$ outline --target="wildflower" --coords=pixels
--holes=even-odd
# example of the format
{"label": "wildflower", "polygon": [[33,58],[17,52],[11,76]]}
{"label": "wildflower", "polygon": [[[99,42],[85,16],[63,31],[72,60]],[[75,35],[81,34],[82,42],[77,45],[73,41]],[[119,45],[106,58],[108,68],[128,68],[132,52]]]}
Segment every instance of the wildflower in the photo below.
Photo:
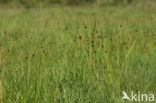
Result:
{"label": "wildflower", "polygon": [[43,50],[43,54],[47,53],[45,52],[47,51]]}
{"label": "wildflower", "polygon": [[126,45],[126,42],[123,42],[124,45]]}
{"label": "wildflower", "polygon": [[5,36],[7,33],[7,31],[4,31]]}
{"label": "wildflower", "polygon": [[112,38],[110,38],[110,41],[112,41]]}
{"label": "wildflower", "polygon": [[144,48],[143,53],[146,53],[146,50]]}
{"label": "wildflower", "polygon": [[46,38],[42,37],[42,41],[46,40],[44,39]]}
{"label": "wildflower", "polygon": [[26,55],[25,59],[27,60],[28,58]]}
{"label": "wildflower", "polygon": [[94,44],[94,40],[92,40],[92,44]]}
{"label": "wildflower", "polygon": [[128,49],[127,45],[126,48],[127,49]]}
{"label": "wildflower", "polygon": [[122,24],[119,26],[122,27],[124,25]]}
{"label": "wildflower", "polygon": [[68,27],[66,27],[65,30],[68,30]]}
{"label": "wildflower", "polygon": [[32,57],[36,56],[34,55],[36,54],[32,54]]}
{"label": "wildflower", "polygon": [[79,36],[79,39],[82,39],[82,36]]}
{"label": "wildflower", "polygon": [[85,29],[87,29],[87,26],[84,26]]}
{"label": "wildflower", "polygon": [[98,38],[102,38],[100,34],[98,37]]}

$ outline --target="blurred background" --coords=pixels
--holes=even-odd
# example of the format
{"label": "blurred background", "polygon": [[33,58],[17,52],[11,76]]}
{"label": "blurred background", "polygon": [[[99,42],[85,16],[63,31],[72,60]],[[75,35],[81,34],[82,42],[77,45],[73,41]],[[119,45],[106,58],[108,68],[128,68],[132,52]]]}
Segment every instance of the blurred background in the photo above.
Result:
{"label": "blurred background", "polygon": [[156,7],[156,0],[0,0],[0,6],[3,7],[28,7],[26,8],[33,7],[45,7],[49,6],[50,7],[55,5],[68,6],[85,6],[83,5],[88,6],[126,6],[131,5],[141,7],[139,6],[146,7]]}

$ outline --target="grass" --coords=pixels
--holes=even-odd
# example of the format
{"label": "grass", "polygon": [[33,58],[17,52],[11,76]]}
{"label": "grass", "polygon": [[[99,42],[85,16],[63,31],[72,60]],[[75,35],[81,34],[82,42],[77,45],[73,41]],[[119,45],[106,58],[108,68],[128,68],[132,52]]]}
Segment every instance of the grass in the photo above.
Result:
{"label": "grass", "polygon": [[[106,8],[62,8],[40,9],[1,10],[0,15],[0,50],[1,62],[0,69],[1,79],[3,82],[3,103],[121,103],[122,91],[129,93],[133,91],[137,93],[139,91],[142,93],[156,93],[156,24],[156,12],[152,9],[127,8],[115,7],[108,7]],[[128,103],[128,101],[124,102]]]}

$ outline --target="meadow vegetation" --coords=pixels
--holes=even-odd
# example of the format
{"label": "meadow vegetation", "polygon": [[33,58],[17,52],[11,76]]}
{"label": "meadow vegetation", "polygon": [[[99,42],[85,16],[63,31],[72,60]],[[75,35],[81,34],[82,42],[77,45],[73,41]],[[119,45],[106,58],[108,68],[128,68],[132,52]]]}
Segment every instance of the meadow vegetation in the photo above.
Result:
{"label": "meadow vegetation", "polygon": [[8,5],[15,7],[23,6],[28,8],[33,7],[39,7],[37,6],[44,7],[56,5],[60,5],[63,6],[72,5],[76,6],[77,5],[81,6],[88,5],[105,6],[112,5],[131,5],[129,4],[135,5],[139,4],[143,5],[142,4],[146,5],[150,2],[151,4],[156,2],[154,1],[156,0],[0,0],[0,4],[7,6]]}
{"label": "meadow vegetation", "polygon": [[[1,10],[0,15],[0,72],[3,88],[3,97],[2,99],[3,103],[120,103],[123,90],[129,93],[132,91],[136,92],[140,91],[142,93],[156,93],[156,24],[156,12],[152,9],[128,8],[116,7],[94,8],[73,8],[69,7],[61,8],[34,9],[21,9]],[[128,101],[124,102],[128,103]]]}

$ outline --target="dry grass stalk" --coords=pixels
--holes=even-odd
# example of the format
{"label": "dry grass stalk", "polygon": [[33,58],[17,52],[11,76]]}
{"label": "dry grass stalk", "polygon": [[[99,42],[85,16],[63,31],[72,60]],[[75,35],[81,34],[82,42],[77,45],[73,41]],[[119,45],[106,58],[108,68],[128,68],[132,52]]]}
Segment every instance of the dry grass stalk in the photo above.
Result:
{"label": "dry grass stalk", "polygon": [[136,39],[133,44],[129,50],[126,56],[122,65],[122,69],[123,69],[127,59],[135,45],[136,41]]}

